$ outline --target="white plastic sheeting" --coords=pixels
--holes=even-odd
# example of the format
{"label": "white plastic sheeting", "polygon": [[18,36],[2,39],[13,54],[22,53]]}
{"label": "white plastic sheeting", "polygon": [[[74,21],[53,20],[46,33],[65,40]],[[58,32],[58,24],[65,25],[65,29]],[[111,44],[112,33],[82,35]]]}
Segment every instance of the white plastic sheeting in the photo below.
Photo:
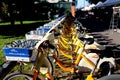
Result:
{"label": "white plastic sheeting", "polygon": [[120,0],[107,0],[102,4],[106,6],[116,5],[120,4]]}
{"label": "white plastic sheeting", "polygon": [[99,1],[94,7],[98,7],[103,6],[103,2]]}
{"label": "white plastic sheeting", "polygon": [[92,9],[95,5],[96,4],[92,4],[88,6],[87,6],[80,10],[84,11],[88,11]]}
{"label": "white plastic sheeting", "polygon": [[106,0],[106,1],[102,3],[103,2],[98,2],[95,7],[99,7],[110,6],[119,5],[120,4],[120,0]]}

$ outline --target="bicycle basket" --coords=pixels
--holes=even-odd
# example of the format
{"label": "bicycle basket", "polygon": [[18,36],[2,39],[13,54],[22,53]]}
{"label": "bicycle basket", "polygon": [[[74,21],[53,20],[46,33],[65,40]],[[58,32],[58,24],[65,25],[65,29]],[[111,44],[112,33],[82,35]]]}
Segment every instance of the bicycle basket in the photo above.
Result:
{"label": "bicycle basket", "polygon": [[34,39],[41,40],[44,36],[50,29],[49,27],[42,26],[38,27],[36,30],[32,30],[25,34],[25,36],[27,40],[30,39]]}
{"label": "bicycle basket", "polygon": [[32,56],[32,52],[33,48],[36,44],[38,41],[36,40],[17,40],[13,42],[8,44],[3,47],[3,51],[6,58],[6,60],[11,61],[19,61],[30,62],[30,57]]}

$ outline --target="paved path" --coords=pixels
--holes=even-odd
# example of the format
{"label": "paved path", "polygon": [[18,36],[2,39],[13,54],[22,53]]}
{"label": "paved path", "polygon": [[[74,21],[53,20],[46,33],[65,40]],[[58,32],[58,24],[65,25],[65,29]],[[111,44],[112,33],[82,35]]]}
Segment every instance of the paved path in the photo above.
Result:
{"label": "paved path", "polygon": [[104,38],[110,40],[110,42],[116,44],[116,45],[120,45],[120,33],[116,31],[110,30],[104,30],[106,31],[96,32],[92,32],[94,33],[102,35]]}
{"label": "paved path", "polygon": [[95,31],[91,33],[95,38],[96,40],[97,38],[98,43],[102,45],[105,45],[108,49],[109,47],[109,50],[113,52],[115,58],[117,59],[119,64],[120,64],[119,60],[120,62],[120,29],[119,29],[116,31],[115,31],[111,29],[107,29],[105,30],[99,31]]}

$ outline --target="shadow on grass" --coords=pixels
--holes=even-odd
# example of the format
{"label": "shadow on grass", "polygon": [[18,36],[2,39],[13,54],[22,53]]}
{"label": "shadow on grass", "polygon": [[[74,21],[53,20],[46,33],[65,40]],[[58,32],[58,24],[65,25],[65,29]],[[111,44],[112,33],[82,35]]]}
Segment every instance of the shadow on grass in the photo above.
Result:
{"label": "shadow on grass", "polygon": [[24,35],[28,32],[32,30],[34,30],[38,27],[43,25],[44,24],[46,23],[44,22],[38,22],[36,23],[27,24],[17,25],[13,25],[15,26],[9,25],[0,25],[0,35],[7,36],[19,36]]}

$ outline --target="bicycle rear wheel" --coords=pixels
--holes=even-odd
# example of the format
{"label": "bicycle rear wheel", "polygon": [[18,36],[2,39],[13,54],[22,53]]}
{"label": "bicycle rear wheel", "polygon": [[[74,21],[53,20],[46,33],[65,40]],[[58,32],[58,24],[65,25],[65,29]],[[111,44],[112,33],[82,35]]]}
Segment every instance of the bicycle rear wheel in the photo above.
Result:
{"label": "bicycle rear wheel", "polygon": [[[24,73],[16,72],[14,72],[9,74],[2,80],[32,80],[33,79],[33,75]],[[37,80],[41,80],[43,79],[37,78]]]}

